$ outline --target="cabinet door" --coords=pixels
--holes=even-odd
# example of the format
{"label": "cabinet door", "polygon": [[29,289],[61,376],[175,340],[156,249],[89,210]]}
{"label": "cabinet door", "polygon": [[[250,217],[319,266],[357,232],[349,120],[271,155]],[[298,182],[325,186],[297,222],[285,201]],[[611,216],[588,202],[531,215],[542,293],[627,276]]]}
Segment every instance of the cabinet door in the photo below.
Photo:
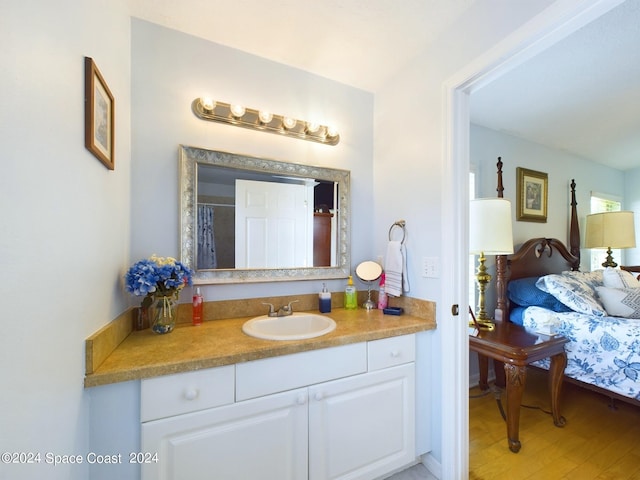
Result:
{"label": "cabinet door", "polygon": [[415,369],[413,363],[309,387],[309,480],[342,479],[372,479],[410,463],[415,460]]}
{"label": "cabinet door", "polygon": [[307,478],[308,464],[308,409],[306,388],[275,395],[145,423],[142,426],[142,452],[157,452],[158,462],[142,465],[142,480],[182,480],[213,479],[236,480],[259,479],[297,480]]}

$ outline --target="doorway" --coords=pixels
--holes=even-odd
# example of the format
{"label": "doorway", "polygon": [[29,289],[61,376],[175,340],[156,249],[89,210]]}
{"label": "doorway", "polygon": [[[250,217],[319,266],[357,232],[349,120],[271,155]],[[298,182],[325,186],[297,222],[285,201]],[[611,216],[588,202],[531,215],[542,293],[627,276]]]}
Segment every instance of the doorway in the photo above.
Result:
{"label": "doorway", "polygon": [[[452,259],[452,268],[443,272],[443,292],[441,300],[444,306],[459,304],[458,312],[466,312],[468,308],[468,277],[470,273],[466,260],[468,249],[468,212],[469,194],[466,181],[460,181],[469,175],[469,138],[470,124],[469,97],[477,90],[619,5],[624,0],[593,0],[588,2],[563,1],[554,3],[543,12],[497,45],[478,61],[445,82],[444,97],[445,113],[443,169],[443,188],[442,218],[454,220],[442,225],[443,257]],[[441,322],[442,338],[451,348],[443,349],[442,399],[457,398],[458,402],[442,402],[442,424],[449,427],[442,431],[442,456],[441,463],[443,479],[468,478],[469,471],[468,396],[469,358],[466,316],[457,316],[452,312],[451,322]]]}

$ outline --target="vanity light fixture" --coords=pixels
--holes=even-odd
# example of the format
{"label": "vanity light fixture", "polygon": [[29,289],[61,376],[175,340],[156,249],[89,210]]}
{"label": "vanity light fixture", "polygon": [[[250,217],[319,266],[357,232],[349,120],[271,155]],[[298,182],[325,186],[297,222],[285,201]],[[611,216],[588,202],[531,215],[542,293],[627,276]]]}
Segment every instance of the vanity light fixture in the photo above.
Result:
{"label": "vanity light fixture", "polygon": [[341,139],[337,130],[333,127],[297,119],[292,117],[274,114],[267,111],[248,108],[238,104],[233,104],[216,101],[208,97],[200,97],[193,100],[192,109],[195,115],[200,119],[222,123],[278,134],[329,145],[337,145]]}

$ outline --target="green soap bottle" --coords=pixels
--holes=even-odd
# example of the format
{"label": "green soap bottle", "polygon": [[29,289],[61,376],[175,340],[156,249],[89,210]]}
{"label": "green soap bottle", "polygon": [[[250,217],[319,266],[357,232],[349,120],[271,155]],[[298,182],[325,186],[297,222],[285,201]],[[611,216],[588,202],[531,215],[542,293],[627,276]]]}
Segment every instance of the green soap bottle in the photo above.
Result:
{"label": "green soap bottle", "polygon": [[344,309],[357,309],[357,294],[355,286],[354,287],[352,276],[349,276],[347,285],[345,289],[344,304]]}

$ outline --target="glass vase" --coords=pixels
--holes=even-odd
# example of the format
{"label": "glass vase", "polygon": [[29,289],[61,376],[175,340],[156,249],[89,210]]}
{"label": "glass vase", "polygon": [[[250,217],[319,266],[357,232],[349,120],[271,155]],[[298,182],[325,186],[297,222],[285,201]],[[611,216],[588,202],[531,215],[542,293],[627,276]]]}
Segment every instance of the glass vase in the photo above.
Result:
{"label": "glass vase", "polygon": [[176,322],[177,308],[177,302],[174,295],[168,295],[164,296],[156,296],[153,323],[151,328],[155,333],[162,334],[170,333],[174,329]]}

